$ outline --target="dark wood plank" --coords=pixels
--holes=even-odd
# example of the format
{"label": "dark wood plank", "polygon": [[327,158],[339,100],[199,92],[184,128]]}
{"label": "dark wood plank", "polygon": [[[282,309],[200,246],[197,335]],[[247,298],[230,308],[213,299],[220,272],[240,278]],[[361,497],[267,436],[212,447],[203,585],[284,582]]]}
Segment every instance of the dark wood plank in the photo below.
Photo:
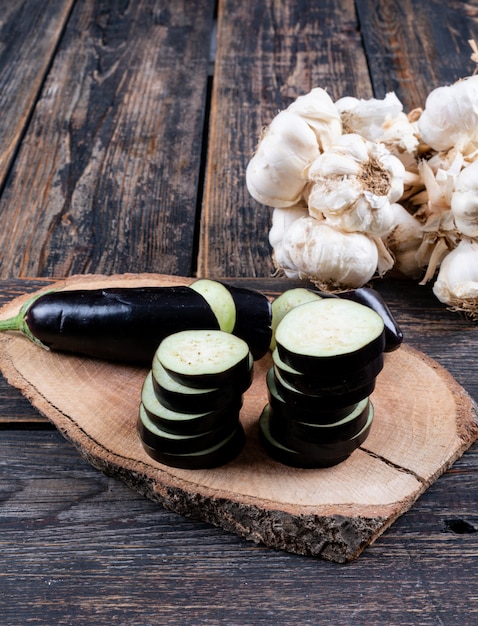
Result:
{"label": "dark wood plank", "polygon": [[0,597],[1,623],[11,626],[32,623],[67,625],[120,623],[125,624],[225,624],[229,625],[288,624],[326,624],[413,625],[460,624],[471,626],[478,616],[474,583],[478,570],[478,518],[476,512],[476,468],[478,464],[478,447],[474,447],[371,547],[357,561],[343,566],[262,548],[204,524],[168,512],[90,467],[57,432],[18,433],[5,431],[0,436],[0,515],[2,522],[2,593]]}
{"label": "dark wood plank", "polygon": [[27,127],[30,116],[71,10],[74,0],[24,0],[13,2],[4,0],[0,4],[0,117],[2,121],[0,125],[0,187],[2,186],[20,142]]}
{"label": "dark wood plank", "polygon": [[195,219],[206,95],[210,40],[213,23],[214,0],[170,2],[163,0],[144,0],[132,3],[87,0],[76,4],[62,42],[48,76],[29,128],[0,202],[2,216],[0,276],[42,276],[89,272],[106,273],[149,270],[188,275],[194,262]]}
{"label": "dark wood plank", "polygon": [[470,2],[432,0],[424,3],[419,0],[405,0],[397,3],[386,0],[356,0],[357,9],[375,95],[381,98],[389,91],[395,91],[407,111],[417,107],[423,107],[428,93],[438,86],[451,83],[473,73],[476,65],[469,59],[472,52],[467,40],[478,37],[478,2],[474,0]]}
{"label": "dark wood plank", "polygon": [[[16,389],[7,383],[4,377],[0,374],[0,428],[7,426],[17,428],[24,428],[28,426],[34,427],[47,426],[48,424],[47,420],[36,411],[32,411],[31,405],[25,397]],[[32,279],[28,280],[11,280],[13,281],[0,280],[0,307],[19,296],[26,293],[31,293],[39,289],[48,285],[51,281],[47,279]]]}
{"label": "dark wood plank", "polygon": [[269,276],[273,271],[268,240],[271,217],[271,210],[256,203],[248,194],[245,183],[245,169],[257,143],[262,127],[270,122],[276,113],[287,106],[297,97],[318,86],[325,88],[335,99],[343,95],[357,94],[362,97],[370,97],[372,92],[353,1],[337,3],[328,0],[318,3],[303,0],[291,3],[262,0],[253,4],[222,0],[219,6],[218,35],[210,129],[208,160],[202,216],[198,270],[199,275],[234,276]]}

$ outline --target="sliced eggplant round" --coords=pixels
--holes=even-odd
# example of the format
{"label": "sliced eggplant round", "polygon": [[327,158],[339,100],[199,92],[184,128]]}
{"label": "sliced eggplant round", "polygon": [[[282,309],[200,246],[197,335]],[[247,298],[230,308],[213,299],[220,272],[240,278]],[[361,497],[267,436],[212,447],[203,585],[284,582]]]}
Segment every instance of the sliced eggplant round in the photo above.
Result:
{"label": "sliced eggplant round", "polygon": [[232,385],[200,389],[181,384],[175,380],[167,373],[158,360],[154,358],[150,379],[155,394],[160,403],[166,408],[179,413],[203,413],[217,410],[234,402],[239,402],[242,395],[248,387],[249,380],[245,380],[242,387]]}
{"label": "sliced eggplant round", "polygon": [[233,331],[234,335],[243,339],[249,346],[252,355],[255,361],[261,358],[268,352],[272,336],[272,308],[269,299],[262,293],[256,290],[225,284],[226,287],[230,292],[235,304],[236,312],[236,319]]}
{"label": "sliced eggplant round", "polygon": [[239,423],[231,434],[226,438],[215,445],[193,453],[177,454],[170,454],[165,452],[150,445],[141,439],[142,444],[144,449],[149,456],[156,461],[165,465],[172,467],[190,470],[210,469],[224,465],[232,461],[241,451],[245,442],[245,436],[244,431],[240,423]]}
{"label": "sliced eggplant round", "polygon": [[163,340],[154,356],[170,376],[179,383],[196,388],[202,389],[230,385],[236,385],[243,388],[252,382],[253,361],[247,343],[238,337],[221,331],[200,331],[192,330],[173,334]]}
{"label": "sliced eggplant round", "polygon": [[141,440],[151,447],[168,454],[186,454],[198,452],[216,445],[228,437],[236,429],[238,421],[236,419],[231,423],[222,424],[212,430],[187,435],[171,433],[166,431],[161,428],[150,418],[143,405],[140,403],[139,416],[137,427]]}
{"label": "sliced eggplant round", "polygon": [[345,292],[340,293],[341,298],[349,299],[369,307],[381,316],[384,322],[385,330],[385,352],[391,352],[399,348],[403,342],[403,333],[398,323],[387,304],[382,297],[380,293],[373,289],[366,287],[362,287]]}
{"label": "sliced eggplant round", "polygon": [[337,373],[330,375],[323,373],[319,375],[304,374],[286,364],[281,358],[277,348],[272,355],[274,366],[284,380],[290,385],[303,393],[316,395],[334,394],[332,395],[346,394],[362,388],[368,385],[374,381],[382,370],[384,365],[384,356],[382,352],[374,359],[364,366],[351,372],[341,373]]}
{"label": "sliced eggplant round", "polygon": [[141,396],[141,403],[149,419],[160,429],[166,432],[179,435],[195,435],[223,427],[232,426],[238,421],[242,402],[242,396],[234,396],[226,403],[220,405],[214,409],[203,411],[199,410],[195,413],[178,411],[165,406],[157,396],[154,389],[152,373],[150,372],[144,381]]}
{"label": "sliced eggplant round", "polygon": [[273,367],[275,385],[279,394],[283,400],[292,406],[310,411],[315,411],[319,406],[324,413],[329,411],[334,412],[340,409],[348,409],[373,393],[376,383],[376,379],[374,379],[368,384],[351,392],[345,393],[333,393],[329,392],[321,394],[312,394],[302,392],[285,381],[277,369]]}
{"label": "sliced eggplant round", "polygon": [[210,306],[218,321],[220,330],[225,332],[232,333],[236,323],[236,306],[233,298],[230,292],[225,285],[217,281],[205,278],[194,281],[189,287],[203,296]]}
{"label": "sliced eggplant round", "polygon": [[359,433],[354,437],[345,441],[327,444],[313,444],[309,442],[302,442],[301,449],[293,448],[287,441],[276,439],[271,433],[270,425],[271,417],[271,410],[269,404],[264,408],[259,421],[259,431],[262,444],[269,456],[275,460],[289,466],[308,469],[332,467],[346,460],[366,439],[372,426],[373,418],[373,405],[369,403],[369,415],[365,425]]}
{"label": "sliced eggplant round", "polygon": [[348,415],[337,421],[329,423],[299,421],[296,416],[282,410],[271,402],[270,432],[274,438],[281,441],[285,441],[294,449],[300,450],[303,442],[314,445],[336,443],[353,438],[360,432],[365,425],[369,416],[369,400],[367,397],[354,408]]}
{"label": "sliced eggplant round", "polygon": [[274,299],[271,304],[272,312],[272,338],[270,344],[270,350],[272,351],[276,348],[275,333],[277,326],[286,314],[294,308],[310,301],[321,299],[321,296],[316,292],[310,289],[300,287],[287,290]]}
{"label": "sliced eggplant round", "polygon": [[282,361],[294,369],[308,375],[319,375],[332,376],[338,374],[348,374],[367,365],[383,353],[385,346],[384,322],[379,314],[367,307],[349,300],[337,298],[324,298],[298,306],[287,313],[278,326],[275,334],[278,352]]}

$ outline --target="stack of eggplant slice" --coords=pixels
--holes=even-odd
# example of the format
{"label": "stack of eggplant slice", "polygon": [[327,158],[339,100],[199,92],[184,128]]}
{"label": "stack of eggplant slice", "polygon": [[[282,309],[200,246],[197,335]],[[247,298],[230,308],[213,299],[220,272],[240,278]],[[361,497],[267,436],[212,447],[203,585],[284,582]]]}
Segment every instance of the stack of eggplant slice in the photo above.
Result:
{"label": "stack of eggplant slice", "polygon": [[242,338],[220,330],[193,330],[174,333],[163,340],[154,356],[152,367],[143,384],[138,422],[138,433],[144,448],[151,457],[164,464],[185,469],[206,469],[225,464],[237,456],[244,444],[245,436],[239,418],[243,394],[251,384],[253,373],[253,357],[248,345]]}
{"label": "stack of eggplant slice", "polygon": [[273,302],[274,337],[271,344],[273,364],[267,374],[268,403],[264,408],[259,421],[261,440],[266,451],[274,459],[287,465],[305,468],[331,467],[346,460],[366,439],[372,426],[374,411],[370,396],[375,387],[376,378],[382,369],[387,348],[385,326],[382,316],[368,306],[345,298],[323,298],[317,293],[300,289],[284,293]]}

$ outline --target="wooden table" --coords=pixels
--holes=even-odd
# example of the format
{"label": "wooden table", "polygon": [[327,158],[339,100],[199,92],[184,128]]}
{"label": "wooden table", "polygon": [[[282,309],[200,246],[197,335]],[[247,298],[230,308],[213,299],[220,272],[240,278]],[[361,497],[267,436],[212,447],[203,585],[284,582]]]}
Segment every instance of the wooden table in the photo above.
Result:
{"label": "wooden table", "polygon": [[[478,36],[478,2],[360,0],[336,2],[249,0],[192,1],[0,0],[0,214],[0,303],[68,275],[154,272],[184,276],[230,277],[265,290],[276,289],[267,236],[272,214],[249,198],[243,175],[262,126],[297,96],[318,85],[326,88],[332,96],[382,97],[394,89],[407,111],[423,104],[430,89],[473,72],[467,40]],[[1,518],[0,619],[3,625],[46,624],[229,624],[350,624],[470,625],[478,622],[477,568],[478,546],[478,445],[472,446],[404,515],[355,561],[345,566],[272,550],[163,509],[90,466],[48,421],[14,388],[0,380],[0,462]],[[478,400],[477,325],[443,308],[427,286],[385,279],[376,283],[395,313],[409,343],[442,364],[473,397]]]}

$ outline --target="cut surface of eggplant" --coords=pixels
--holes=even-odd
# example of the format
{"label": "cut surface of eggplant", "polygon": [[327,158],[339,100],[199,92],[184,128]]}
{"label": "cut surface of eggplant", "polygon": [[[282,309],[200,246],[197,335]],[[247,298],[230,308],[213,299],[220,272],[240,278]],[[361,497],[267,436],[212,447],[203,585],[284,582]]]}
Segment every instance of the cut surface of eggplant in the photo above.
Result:
{"label": "cut surface of eggplant", "polygon": [[270,350],[272,351],[276,348],[275,332],[278,325],[285,315],[294,308],[298,306],[314,300],[318,300],[322,298],[318,293],[306,288],[299,287],[287,290],[274,299],[271,305],[272,311],[272,338],[270,344]]}
{"label": "cut surface of eggplant", "polygon": [[162,430],[176,435],[194,435],[221,427],[237,423],[242,403],[242,395],[234,395],[226,402],[218,403],[218,407],[203,411],[198,408],[195,413],[185,412],[166,406],[157,395],[155,389],[151,371],[144,380],[141,396],[141,403],[149,419]]}
{"label": "cut surface of eggplant", "polygon": [[194,331],[176,333],[165,338],[161,343],[154,357],[172,378],[182,384],[197,388],[218,387],[224,385],[236,384],[240,386],[252,380],[252,374],[253,360],[247,343],[238,337],[221,331]]}
{"label": "cut surface of eggplant", "polygon": [[139,417],[137,426],[139,435],[143,442],[159,451],[169,454],[184,454],[197,453],[217,445],[231,435],[235,430],[237,426],[237,420],[227,424],[224,423],[212,430],[187,435],[168,432],[162,429],[150,418],[143,405],[141,403],[139,413]]}
{"label": "cut surface of eggplant", "polygon": [[275,384],[278,392],[284,401],[294,406],[308,410],[315,410],[318,405],[325,411],[335,411],[342,408],[347,408],[369,396],[373,393],[376,383],[376,379],[373,379],[370,383],[351,392],[343,393],[340,389],[338,394],[330,391],[322,394],[312,394],[302,392],[285,381],[277,369],[273,368]]}
{"label": "cut surface of eggplant", "polygon": [[241,424],[238,424],[234,431],[225,439],[214,446],[207,448],[195,453],[179,454],[169,454],[153,447],[141,440],[145,452],[153,459],[159,463],[173,467],[190,470],[210,469],[224,465],[230,462],[240,454],[245,442],[245,435]]}
{"label": "cut surface of eggplant", "polygon": [[202,413],[216,410],[227,404],[238,400],[247,387],[246,382],[241,388],[233,385],[199,389],[182,384],[172,378],[161,365],[157,359],[153,359],[151,378],[151,384],[154,390],[156,396],[163,406],[172,411],[187,413]]}
{"label": "cut surface of eggplant", "polygon": [[373,404],[369,403],[369,415],[365,425],[357,435],[350,439],[336,443],[324,444],[313,444],[309,442],[302,442],[300,450],[292,448],[288,442],[276,439],[271,433],[270,426],[271,413],[269,404],[265,407],[259,420],[259,431],[262,444],[269,456],[275,460],[289,466],[307,469],[332,467],[346,460],[366,439],[372,426],[373,418]]}
{"label": "cut surface of eggplant", "polygon": [[272,336],[272,310],[270,301],[265,295],[258,291],[253,289],[240,287],[224,283],[226,287],[230,292],[235,304],[236,314],[236,319],[233,331],[234,335],[243,339],[249,346],[252,355],[255,361],[261,358],[268,352]]}
{"label": "cut surface of eggplant", "polygon": [[209,305],[217,318],[220,330],[225,332],[232,333],[236,323],[236,306],[233,298],[229,290],[220,282],[205,278],[194,281],[190,286],[190,288],[202,295]]}
{"label": "cut surface of eggplant", "polygon": [[341,298],[349,299],[369,307],[379,314],[383,318],[385,329],[385,340],[386,338],[385,352],[391,352],[399,348],[403,341],[403,333],[398,323],[387,304],[379,292],[374,289],[366,287],[363,287],[340,293]]}
{"label": "cut surface of eggplant", "polygon": [[301,417],[300,413],[295,415],[285,412],[270,401],[270,431],[275,440],[286,441],[290,447],[300,451],[303,443],[310,445],[336,443],[353,438],[363,429],[369,417],[369,399],[367,398],[362,401],[346,416],[332,423],[309,422],[300,421]]}
{"label": "cut surface of eggplant", "polygon": [[384,323],[381,317],[372,309],[352,301],[338,298],[324,298],[298,306],[287,313],[277,327],[275,336],[279,355],[283,362],[302,373],[333,375],[337,373],[348,373],[364,366],[384,352],[385,343]]}
{"label": "cut surface of eggplant", "polygon": [[314,395],[327,394],[346,394],[362,388],[368,385],[374,381],[382,370],[384,365],[384,354],[382,352],[375,358],[366,365],[351,371],[341,372],[335,372],[330,375],[322,371],[320,374],[305,374],[296,370],[283,362],[277,349],[272,354],[273,363],[275,368],[280,374],[283,380],[301,392]]}

